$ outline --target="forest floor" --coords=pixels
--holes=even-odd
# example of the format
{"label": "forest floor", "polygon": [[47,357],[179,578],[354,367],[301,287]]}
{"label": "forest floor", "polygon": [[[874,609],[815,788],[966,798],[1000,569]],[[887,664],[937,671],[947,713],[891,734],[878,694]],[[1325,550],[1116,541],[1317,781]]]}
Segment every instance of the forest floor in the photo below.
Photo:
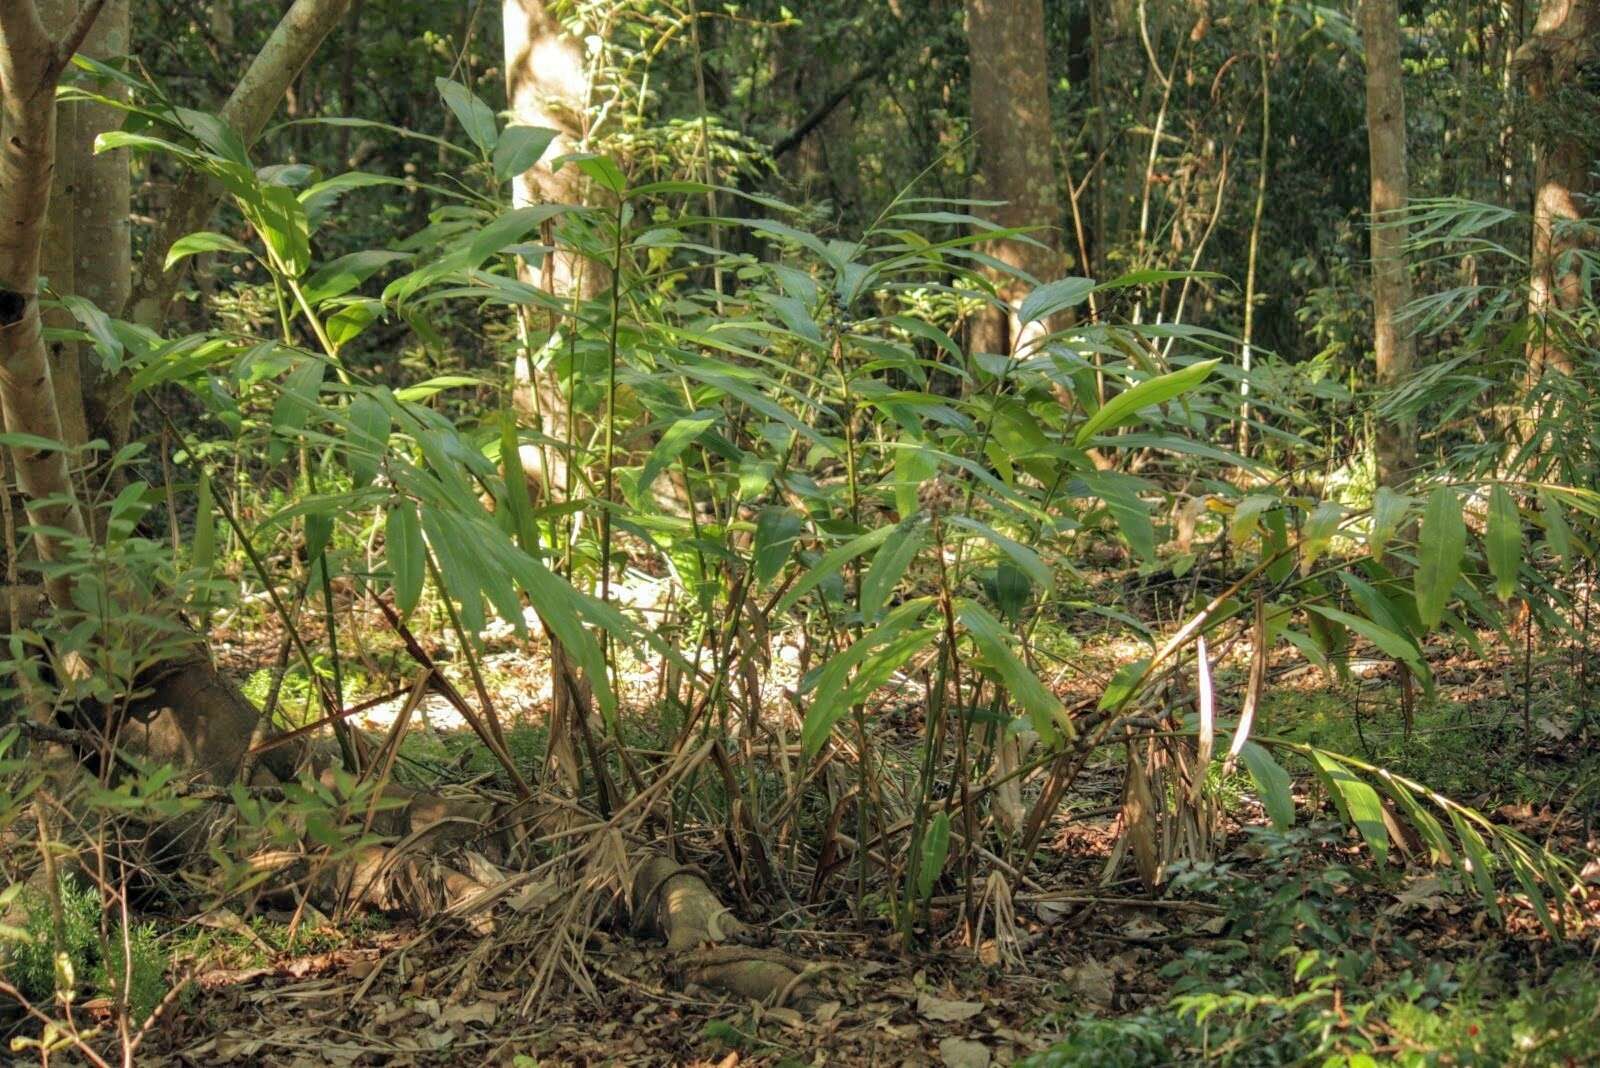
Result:
{"label": "forest floor", "polygon": [[[1200,1063],[1256,1043],[1268,1052],[1240,1063],[1273,1063],[1270,1045],[1297,1027],[1347,1028],[1351,1047],[1379,1051],[1378,1064],[1416,1052],[1427,1063],[1585,1064],[1569,1051],[1600,1048],[1600,980],[1594,979],[1596,897],[1571,943],[1554,945],[1523,902],[1504,896],[1505,924],[1496,925],[1456,874],[1393,859],[1381,870],[1331,822],[1277,836],[1246,787],[1225,788],[1218,867],[1181,874],[1152,896],[1125,870],[1105,874],[1117,836],[1123,764],[1112,752],[1084,776],[1053,824],[1011,910],[987,897],[984,872],[973,880],[976,946],[963,933],[963,880],[947,875],[922,943],[907,950],[882,916],[855,917],[841,892],[808,906],[805,884],[789,888],[795,905],[753,900],[742,893],[714,828],[677,845],[777,947],[816,965],[812,1011],[743,1002],[675,982],[672,959],[651,943],[601,929],[590,938],[586,974],[530,997],[531,976],[548,951],[503,919],[494,933],[364,916],[339,924],[315,915],[288,947],[283,914],[207,916],[173,965],[196,979],[149,1052],[182,1064],[345,1065],[371,1064],[660,1065],[1011,1065],[1065,1042],[1053,1065]],[[1433,663],[1440,689],[1404,724],[1392,667],[1358,660],[1344,679],[1284,662],[1261,718],[1276,732],[1394,767],[1583,861],[1594,855],[1600,764],[1588,743],[1587,665],[1570,650],[1488,646],[1481,656],[1441,656]],[[540,752],[546,669],[519,642],[487,657],[484,671],[518,757]],[[480,782],[494,767],[457,722],[437,712],[405,749],[413,774]],[[1331,983],[1299,982],[1249,943],[1276,938],[1344,960]],[[1127,653],[1124,642],[1085,632],[1072,651],[1078,696],[1093,695]],[[217,633],[220,660],[241,669],[271,662],[276,635]],[[911,760],[918,726],[892,714],[878,719],[876,745]],[[647,715],[654,681],[640,678],[627,694],[643,749],[664,727]],[[1182,1023],[1176,996],[1209,998],[1219,1024]],[[1528,1046],[1528,1019],[1553,1009],[1533,1047],[1508,1060],[1493,1051]],[[1248,1006],[1226,996],[1270,988],[1276,976],[1284,989]],[[406,681],[376,677],[365,680],[369,693],[405,688]]]}

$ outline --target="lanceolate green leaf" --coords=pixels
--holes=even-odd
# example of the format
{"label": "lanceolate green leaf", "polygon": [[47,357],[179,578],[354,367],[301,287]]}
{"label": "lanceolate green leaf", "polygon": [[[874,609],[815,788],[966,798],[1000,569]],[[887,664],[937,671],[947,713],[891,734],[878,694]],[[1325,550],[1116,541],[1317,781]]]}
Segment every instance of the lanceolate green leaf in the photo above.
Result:
{"label": "lanceolate green leaf", "polygon": [[385,530],[385,552],[392,578],[396,607],[402,616],[406,616],[414,609],[420,598],[425,570],[424,553],[420,524],[414,503],[403,498],[395,501],[389,506]]}
{"label": "lanceolate green leaf", "polygon": [[[299,362],[286,378],[272,412],[271,425],[279,435],[290,436],[305,427],[310,413],[316,402],[324,376],[325,366],[322,361],[308,357]],[[269,446],[269,460],[276,463],[287,452],[287,441],[276,435]]]}
{"label": "lanceolate green leaf", "polygon": [[1252,777],[1263,804],[1274,826],[1281,831],[1290,829],[1295,823],[1295,808],[1292,792],[1292,782],[1288,774],[1266,749],[1255,742],[1248,741],[1239,749],[1239,758]]}
{"label": "lanceolate green leaf", "polygon": [[1470,821],[1452,808],[1449,815],[1464,854],[1467,867],[1487,910],[1496,922],[1500,922],[1502,917],[1492,873],[1493,863],[1490,852],[1480,832]]}
{"label": "lanceolate green leaf", "polygon": [[1301,566],[1303,573],[1309,573],[1311,567],[1318,558],[1327,551],[1345,513],[1345,509],[1339,503],[1326,501],[1319,504],[1308,517],[1302,532],[1300,544]]}
{"label": "lanceolate green leaf", "polygon": [[920,861],[917,872],[917,897],[925,901],[931,894],[936,881],[943,870],[948,854],[951,827],[949,815],[945,810],[941,810],[932,817],[924,836]]}
{"label": "lanceolate green leaf", "polygon": [[181,237],[172,244],[168,252],[164,266],[168,270],[185,258],[201,253],[222,252],[244,255],[250,255],[250,249],[234,239],[218,233],[203,231]]}
{"label": "lanceolate green leaf", "polygon": [[1378,863],[1382,864],[1387,857],[1389,842],[1381,801],[1375,789],[1343,764],[1322,751],[1313,749],[1310,754],[1319,777],[1345,819],[1356,827]]}
{"label": "lanceolate green leaf", "polygon": [[1076,433],[1076,444],[1081,447],[1100,431],[1132,420],[1140,410],[1175,398],[1201,384],[1220,360],[1213,359],[1196,363],[1179,370],[1144,381],[1112,398],[1082,425]]}
{"label": "lanceolate green leaf", "polygon": [[1325,618],[1345,626],[1373,643],[1388,656],[1404,661],[1419,670],[1422,666],[1418,649],[1404,637],[1374,622],[1328,606],[1312,604],[1306,607]]}
{"label": "lanceolate green leaf", "polygon": [[1241,546],[1248,542],[1259,526],[1262,514],[1279,504],[1277,497],[1267,494],[1252,494],[1242,499],[1235,507],[1228,532],[1230,542],[1235,546]]}
{"label": "lanceolate green leaf", "polygon": [[1571,539],[1570,530],[1563,513],[1561,501],[1554,495],[1540,492],[1541,516],[1546,534],[1546,540],[1552,552],[1558,557],[1564,560],[1571,560]]}
{"label": "lanceolate green leaf", "polygon": [[1110,471],[1098,471],[1084,474],[1082,480],[1092,492],[1103,499],[1122,536],[1141,560],[1150,561],[1156,558],[1155,534],[1149,508],[1136,492],[1137,480]]}
{"label": "lanceolate green leaf", "polygon": [[527,473],[523,465],[520,441],[515,413],[505,410],[500,413],[501,429],[500,452],[502,478],[504,482],[506,503],[511,519],[511,527],[524,551],[534,553],[538,551],[539,537],[529,489]]}
{"label": "lanceolate green leaf", "polygon": [[458,606],[460,623],[470,636],[483,631],[487,621],[483,605],[485,590],[484,573],[479,565],[482,546],[472,545],[472,539],[462,539],[450,522],[454,514],[425,503],[421,510],[421,519],[443,583],[442,596],[451,598]]}
{"label": "lanceolate green leaf", "polygon": [[485,153],[492,151],[498,138],[496,118],[492,109],[463,85],[445,78],[436,78],[435,86],[469,138]]}
{"label": "lanceolate green leaf", "polygon": [[863,622],[870,624],[874,621],[912,561],[925,545],[926,535],[922,522],[914,518],[901,525],[902,535],[891,540],[877,552],[861,583],[860,610]]}
{"label": "lanceolate green leaf", "polygon": [[949,525],[972,531],[987,540],[1003,552],[1038,587],[1047,591],[1053,587],[1053,577],[1049,568],[1033,549],[1013,539],[1001,534],[985,523],[966,516],[953,515],[948,518]]}
{"label": "lanceolate green leaf", "polygon": [[1452,487],[1440,486],[1430,496],[1419,537],[1419,564],[1414,577],[1418,612],[1423,624],[1430,629],[1438,625],[1460,574],[1466,542],[1466,529],[1457,492]]}
{"label": "lanceolate green leaf", "polygon": [[878,627],[860,637],[845,650],[830,660],[817,678],[802,726],[802,742],[808,758],[819,751],[834,727],[853,705],[862,703],[908,660],[940,633],[936,628],[916,626],[933,602],[928,598],[921,598],[896,607]]}
{"label": "lanceolate green leaf", "polygon": [[1375,494],[1371,528],[1368,538],[1368,546],[1375,560],[1381,562],[1387,545],[1401,525],[1412,503],[1411,498],[1404,496],[1385,486],[1380,486]]}
{"label": "lanceolate green leaf", "polygon": [[781,615],[789,610],[803,597],[819,584],[840,570],[844,564],[887,541],[899,528],[895,525],[887,525],[861,535],[825,553],[815,566],[786,593],[775,607],[775,613]]}
{"label": "lanceolate green leaf", "polygon": [[1025,325],[1082,303],[1094,291],[1095,285],[1093,279],[1078,277],[1067,277],[1040,286],[1032,291],[1024,300],[1018,313],[1020,324]]}
{"label": "lanceolate green leaf", "polygon": [[1522,558],[1523,544],[1521,519],[1515,500],[1504,485],[1496,484],[1491,490],[1485,540],[1485,548],[1489,568],[1496,581],[1496,594],[1502,601],[1509,600],[1515,591]]}
{"label": "lanceolate green leaf", "polygon": [[500,181],[509,181],[531,168],[537,163],[556,136],[556,131],[547,128],[519,125],[512,125],[501,131],[493,153],[493,164],[496,176]]}
{"label": "lanceolate green leaf", "polygon": [[641,504],[649,499],[650,490],[656,478],[677,459],[680,454],[702,433],[718,421],[718,417],[713,413],[695,415],[677,420],[663,433],[648,457],[640,476],[638,484],[638,492]]}
{"label": "lanceolate green leaf", "polygon": [[1063,704],[1022,661],[1011,647],[1009,636],[998,620],[976,602],[964,600],[959,603],[957,615],[960,622],[977,646],[985,661],[996,671],[1010,695],[1030,717],[1036,730],[1045,738],[1055,737],[1058,731],[1070,738],[1075,736],[1075,729]]}
{"label": "lanceolate green leaf", "polygon": [[785,507],[773,506],[763,510],[758,518],[752,549],[755,585],[758,590],[764,588],[773,580],[792,554],[794,546],[804,529],[803,518],[793,510]]}
{"label": "lanceolate green leaf", "polygon": [[203,470],[198,473],[198,486],[194,536],[192,544],[191,566],[203,576],[208,575],[215,559],[215,513],[212,486],[209,478]]}
{"label": "lanceolate green leaf", "polygon": [[348,445],[344,454],[355,488],[368,486],[375,477],[382,456],[386,449],[392,425],[389,411],[370,394],[360,393],[353,398],[346,413],[349,422]]}

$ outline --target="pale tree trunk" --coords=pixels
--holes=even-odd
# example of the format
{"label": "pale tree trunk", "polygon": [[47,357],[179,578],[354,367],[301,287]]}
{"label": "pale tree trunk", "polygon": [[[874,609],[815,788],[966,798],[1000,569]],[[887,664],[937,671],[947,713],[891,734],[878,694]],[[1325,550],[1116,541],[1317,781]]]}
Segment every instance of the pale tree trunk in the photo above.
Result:
{"label": "pale tree trunk", "polygon": [[[1407,229],[1403,215],[1408,199],[1407,150],[1398,11],[1395,0],[1361,0],[1359,17],[1366,62],[1366,102],[1370,165],[1371,248],[1376,382],[1380,389],[1391,390],[1405,381],[1413,371],[1416,345],[1411,331],[1398,321],[1411,299],[1412,291],[1405,248]],[[1403,481],[1411,464],[1413,431],[1410,419],[1382,419],[1376,430],[1376,463],[1378,484],[1395,488]]]}
{"label": "pale tree trunk", "polygon": [[[1061,263],[1056,251],[1058,214],[1042,0],[966,0],[966,23],[969,48],[971,114],[978,155],[972,193],[978,198],[1005,202],[979,212],[1003,227],[1036,226],[1046,228],[1031,236],[1040,246],[1009,238],[990,242],[986,251],[1008,265],[1029,273],[1041,282],[1053,280]],[[972,351],[1006,354],[1021,350],[1028,338],[1018,337],[1015,310],[1029,288],[1026,284],[1008,279],[996,280],[1002,297],[1013,306],[1010,316],[1000,309],[987,309],[973,325],[970,338]]]}
{"label": "pale tree trunk", "polygon": [[[543,0],[503,0],[503,17],[508,109],[514,124],[548,128],[557,133],[544,157],[548,160],[583,149],[587,141],[586,119],[590,85],[582,43],[564,31]],[[567,395],[551,366],[551,351],[536,353],[531,345],[514,367],[516,408],[524,420],[555,441],[568,442],[573,431]],[[527,272],[526,280],[563,299],[588,300],[602,291],[607,281],[604,268],[568,249],[559,249],[549,255],[540,270]],[[513,204],[517,207],[547,203],[582,204],[585,193],[583,177],[574,166],[553,170],[545,161],[513,179]],[[569,491],[569,457],[565,449],[549,448],[528,456],[527,470],[537,471],[552,501]],[[532,333],[542,325],[553,338],[559,325],[553,317],[546,324],[526,323]]]}
{"label": "pale tree trunk", "polygon": [[[508,108],[513,124],[547,128],[557,133],[544,157],[546,161],[586,146],[590,83],[582,43],[564,30],[543,0],[504,0],[502,9]],[[563,500],[574,491],[570,449],[576,429],[568,393],[554,368],[560,323],[552,314],[544,324],[524,317],[524,357],[515,361],[513,402],[521,419],[561,446],[524,450],[524,469],[533,472],[549,501]],[[579,788],[578,739],[592,717],[591,689],[558,641],[551,635],[552,708],[546,772],[573,793]],[[600,294],[608,279],[604,268],[566,248],[548,253],[539,270],[525,271],[526,279],[557,297],[579,303]],[[538,164],[513,179],[513,204],[517,207],[546,203],[581,204],[586,196],[582,176],[574,166],[553,171],[547,162]],[[550,339],[541,350],[530,339],[541,332]],[[551,229],[547,227],[545,244],[551,245]]]}
{"label": "pale tree trunk", "polygon": [[[126,306],[132,283],[131,234],[131,180],[128,150],[122,149],[96,154],[95,141],[100,134],[121,128],[125,114],[113,106],[90,102],[71,103],[72,134],[58,133],[58,167],[65,166],[73,176],[70,209],[73,219],[71,291],[113,315]],[[130,47],[129,0],[108,0],[79,52],[107,62],[126,55]],[[121,417],[107,412],[101,404],[108,380],[93,349],[86,346],[79,352],[78,373],[82,388],[81,403],[90,437],[100,436]],[[98,90],[113,98],[126,98],[127,88],[110,81]]]}
{"label": "pale tree trunk", "polygon": [[1537,112],[1535,126],[1537,130],[1528,312],[1534,328],[1527,346],[1527,382],[1531,389],[1547,371],[1570,373],[1573,367],[1560,318],[1583,307],[1585,295],[1580,266],[1574,253],[1585,243],[1579,232],[1586,196],[1593,192],[1591,172],[1598,156],[1592,123],[1599,96],[1593,88],[1600,60],[1600,0],[1542,0],[1532,36],[1518,50],[1515,60]]}
{"label": "pale tree trunk", "polygon": [[[75,154],[67,148],[78,139],[78,121],[82,104],[65,102],[56,107],[56,140],[58,145],[39,268],[54,297],[76,294],[77,234],[74,199],[77,183]],[[68,340],[56,340],[46,343],[63,442],[81,447],[88,439],[78,343]],[[39,13],[47,33],[58,35],[70,25],[78,7],[76,0],[40,0]],[[54,329],[70,329],[75,323],[73,315],[63,307],[44,312],[44,326]],[[82,463],[82,456],[73,456],[72,463]]]}
{"label": "pale tree trunk", "polygon": [[[62,443],[65,438],[44,339],[37,288],[56,153],[56,113],[54,94],[62,70],[90,27],[101,4],[91,1],[63,31],[59,40],[49,35],[32,0],[0,0],[0,87],[4,87],[0,114],[4,135],[0,153],[0,411],[6,431]],[[10,448],[13,470],[31,520],[41,529],[34,537],[36,551],[45,563],[61,559],[66,549],[54,531],[81,538],[85,529],[64,450],[21,444]],[[71,605],[71,580],[56,574],[45,583],[53,605],[60,609]]]}

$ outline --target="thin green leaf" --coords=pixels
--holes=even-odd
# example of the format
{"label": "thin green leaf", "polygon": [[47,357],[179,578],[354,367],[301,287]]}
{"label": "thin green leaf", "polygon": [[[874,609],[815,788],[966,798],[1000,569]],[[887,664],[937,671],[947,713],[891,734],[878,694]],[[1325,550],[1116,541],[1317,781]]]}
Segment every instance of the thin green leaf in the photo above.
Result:
{"label": "thin green leaf", "polygon": [[1321,750],[1312,749],[1310,753],[1315,770],[1346,821],[1354,825],[1370,849],[1376,862],[1381,864],[1387,859],[1389,839],[1380,798],[1375,789],[1343,764]]}
{"label": "thin green leaf", "polygon": [[1466,530],[1459,497],[1453,488],[1441,485],[1430,496],[1419,537],[1419,562],[1414,581],[1419,616],[1425,627],[1431,629],[1438,625],[1460,574],[1466,543]]}
{"label": "thin green leaf", "polygon": [[1295,809],[1290,776],[1262,745],[1248,740],[1239,750],[1238,757],[1249,772],[1271,821],[1278,830],[1286,831],[1293,827],[1295,820]]}
{"label": "thin green leaf", "polygon": [[1139,411],[1175,398],[1199,385],[1220,361],[1214,359],[1195,363],[1179,370],[1144,381],[1112,398],[1081,426],[1075,434],[1075,443],[1080,447],[1084,446],[1093,436],[1101,431],[1133,420]]}
{"label": "thin green leaf", "polygon": [[1504,485],[1496,484],[1491,491],[1488,517],[1484,540],[1486,557],[1490,570],[1496,581],[1496,595],[1503,601],[1510,600],[1516,589],[1523,551],[1523,538],[1521,518],[1515,501]]}

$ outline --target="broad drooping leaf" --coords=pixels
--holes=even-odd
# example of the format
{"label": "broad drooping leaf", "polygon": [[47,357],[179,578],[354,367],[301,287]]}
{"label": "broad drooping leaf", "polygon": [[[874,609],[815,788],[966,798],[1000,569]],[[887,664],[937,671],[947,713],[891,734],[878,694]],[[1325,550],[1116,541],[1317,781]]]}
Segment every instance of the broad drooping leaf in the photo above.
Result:
{"label": "broad drooping leaf", "polygon": [[276,433],[269,447],[268,455],[269,461],[276,463],[287,453],[288,439],[305,427],[322,385],[326,365],[318,359],[306,357],[299,362],[285,379],[271,416],[271,425]]}
{"label": "broad drooping leaf", "polygon": [[1313,765],[1320,779],[1343,817],[1356,828],[1380,865],[1387,858],[1389,838],[1381,801],[1375,789],[1342,763],[1320,750],[1312,750]]}
{"label": "broad drooping leaf", "polygon": [[1156,558],[1155,533],[1149,507],[1139,495],[1141,480],[1109,470],[1084,473],[1080,478],[1091,492],[1103,500],[1120,533],[1129,546],[1141,560],[1150,561]]}
{"label": "broad drooping leaf", "polygon": [[1080,277],[1067,277],[1037,287],[1024,300],[1018,312],[1019,323],[1023,326],[1083,303],[1094,290],[1095,284],[1092,279]]}
{"label": "broad drooping leaf", "polygon": [[649,500],[650,490],[656,478],[675,461],[696,438],[718,421],[719,417],[714,413],[697,413],[692,416],[676,420],[661,436],[646,461],[638,481],[638,495],[641,502]]}
{"label": "broad drooping leaf", "polygon": [[894,525],[887,525],[861,535],[829,551],[780,599],[774,611],[780,615],[786,612],[815,587],[839,571],[849,561],[882,544],[895,534],[898,527]]}
{"label": "broad drooping leaf", "polygon": [[1546,541],[1553,553],[1560,559],[1570,561],[1572,552],[1570,530],[1564,516],[1561,503],[1555,495],[1541,492],[1540,497],[1541,508],[1540,515],[1546,534]]}
{"label": "broad drooping leaf", "polygon": [[932,602],[925,597],[896,607],[879,626],[863,635],[842,652],[830,659],[818,675],[802,725],[802,742],[808,759],[819,752],[835,726],[854,705],[862,703],[914,655],[939,634],[938,628],[918,626]]}
{"label": "broad drooping leaf", "polygon": [[1234,546],[1241,546],[1248,542],[1258,528],[1263,514],[1280,503],[1277,498],[1268,494],[1251,494],[1240,500],[1234,509],[1231,522],[1228,529],[1229,539]]}
{"label": "broad drooping leaf", "polygon": [[215,560],[215,513],[211,480],[202,469],[197,475],[198,488],[194,535],[191,553],[191,566],[203,576],[208,575]]}
{"label": "broad drooping leaf", "polygon": [[776,576],[788,560],[798,539],[804,531],[804,522],[801,516],[792,509],[774,505],[763,510],[758,517],[752,549],[755,589],[764,589]]}
{"label": "broad drooping leaf", "polygon": [[1381,562],[1387,545],[1401,525],[1412,503],[1410,498],[1396,492],[1387,486],[1380,486],[1375,493],[1370,534],[1368,538],[1368,546],[1374,559]]}
{"label": "broad drooping leaf", "polygon": [[488,153],[495,148],[498,137],[498,129],[494,111],[485,103],[464,86],[447,78],[436,78],[435,83],[437,89],[466,134],[481,151]]}
{"label": "broad drooping leaf", "polygon": [[236,240],[225,235],[213,232],[201,231],[181,237],[170,246],[164,266],[165,270],[171,270],[173,266],[190,256],[203,253],[226,252],[242,255],[250,255],[250,249]]}
{"label": "broad drooping leaf", "polygon": [[1246,741],[1239,749],[1238,755],[1254,782],[1263,804],[1275,828],[1284,832],[1294,826],[1295,810],[1290,776],[1265,748],[1255,742]]}
{"label": "broad drooping leaf", "polygon": [[1346,627],[1370,641],[1388,656],[1405,662],[1420,671],[1422,665],[1418,649],[1403,636],[1377,623],[1325,605],[1307,605],[1308,610]]}
{"label": "broad drooping leaf", "polygon": [[346,413],[349,423],[348,444],[344,454],[354,487],[359,488],[367,486],[374,480],[392,428],[392,418],[387,408],[368,393],[359,393],[352,399]]}
{"label": "broad drooping leaf", "polygon": [[1327,551],[1345,513],[1344,507],[1336,502],[1324,501],[1317,506],[1308,517],[1302,532],[1300,547],[1302,574],[1308,574],[1316,560]]}
{"label": "broad drooping leaf", "polygon": [[1438,625],[1460,574],[1466,543],[1466,530],[1459,497],[1454,487],[1440,486],[1430,495],[1419,537],[1418,567],[1414,577],[1418,613],[1425,627],[1431,628]]}
{"label": "broad drooping leaf", "polygon": [[947,518],[950,525],[971,531],[985,539],[1010,558],[1011,562],[1029,578],[1033,584],[1046,591],[1053,588],[1053,577],[1049,568],[1032,548],[1000,533],[987,524],[967,516],[953,515]]}
{"label": "broad drooping leaf", "polygon": [[1022,661],[1011,647],[1008,635],[999,622],[976,602],[964,600],[959,603],[957,616],[991,668],[998,674],[1006,690],[1031,718],[1035,730],[1044,738],[1054,738],[1058,731],[1070,738],[1076,733],[1064,705]]}
{"label": "broad drooping leaf", "polygon": [[409,615],[420,599],[425,570],[424,551],[421,529],[415,505],[409,500],[403,498],[391,503],[388,510],[385,533],[385,549],[393,584],[396,608],[402,616]]}
{"label": "broad drooping leaf", "polygon": [[522,125],[510,125],[501,132],[493,151],[493,164],[496,176],[500,181],[508,181],[532,168],[542,157],[556,136],[556,131],[548,128]]}
{"label": "broad drooping leaf", "polygon": [[1522,557],[1523,545],[1521,518],[1515,500],[1504,485],[1496,484],[1491,490],[1488,517],[1484,540],[1487,559],[1490,570],[1496,581],[1496,594],[1503,601],[1509,601],[1515,591]]}
{"label": "broad drooping leaf", "polygon": [[861,582],[860,597],[860,610],[863,622],[870,623],[875,620],[911,562],[924,546],[926,537],[922,523],[914,519],[900,525],[902,533],[879,549]]}

